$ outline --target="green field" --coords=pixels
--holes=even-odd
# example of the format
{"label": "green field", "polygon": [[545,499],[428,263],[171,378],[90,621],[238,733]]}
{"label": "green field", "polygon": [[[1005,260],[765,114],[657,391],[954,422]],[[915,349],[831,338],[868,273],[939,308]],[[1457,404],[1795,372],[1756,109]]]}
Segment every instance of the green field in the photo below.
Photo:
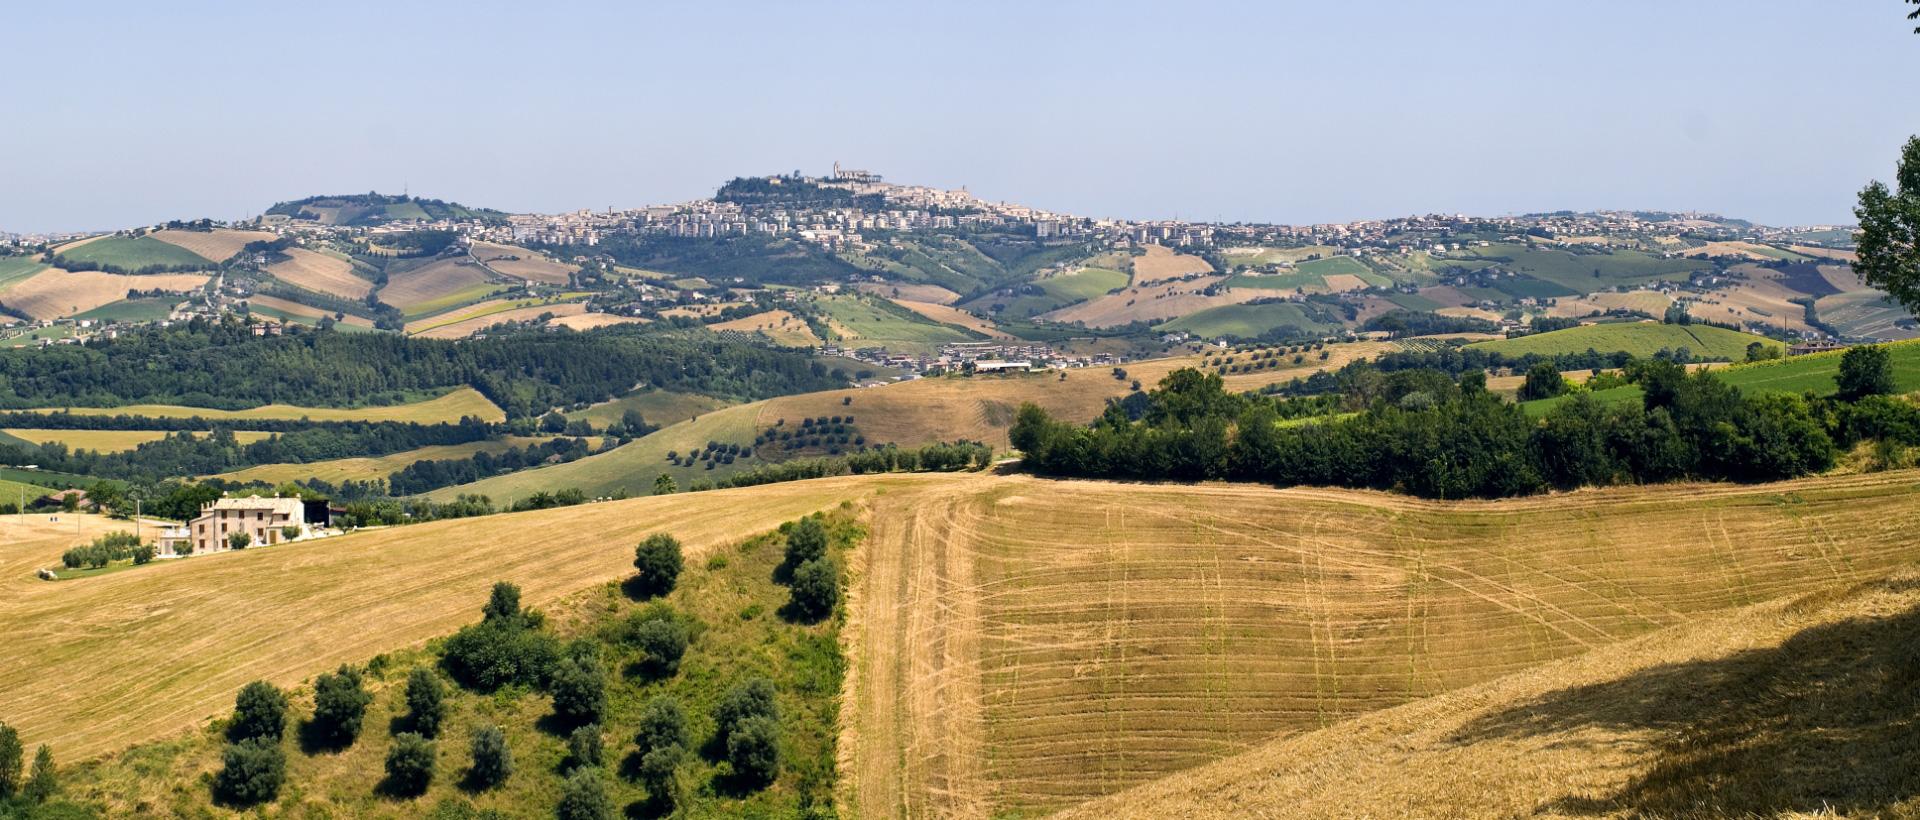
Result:
{"label": "green field", "polygon": [[385,218],[392,220],[431,220],[431,215],[415,201],[408,200],[401,202],[386,203],[385,208]]}
{"label": "green field", "polygon": [[1283,263],[1298,263],[1310,256],[1330,256],[1340,253],[1340,249],[1329,246],[1310,246],[1298,248],[1279,248],[1265,247],[1254,249],[1249,252],[1228,252],[1224,254],[1225,261],[1229,268],[1239,266],[1258,267]]}
{"label": "green field", "polygon": [[[909,345],[936,345],[947,342],[966,341],[974,338],[958,329],[931,321],[903,308],[869,297],[844,294],[819,298],[815,303],[851,336],[841,342],[854,347]],[[1123,284],[1126,275],[1118,273]]]}
{"label": "green field", "polygon": [[489,282],[476,284],[440,297],[410,305],[404,314],[406,319],[411,321],[450,311],[491,298],[498,294],[512,290],[512,286]]}
{"label": "green field", "polygon": [[56,258],[64,268],[71,270],[87,270],[96,265],[111,265],[128,271],[156,265],[213,267],[215,263],[181,247],[147,236],[111,236],[92,241],[66,252],[59,253]]}
{"label": "green field", "polygon": [[1469,254],[1453,257],[1434,257],[1428,261],[1433,268],[1442,269],[1452,264],[1477,263],[1481,268],[1496,262],[1507,269],[1560,285],[1576,292],[1587,293],[1621,284],[1639,284],[1666,279],[1684,281],[1693,271],[1712,270],[1712,264],[1703,260],[1679,257],[1663,258],[1639,251],[1622,250],[1601,254],[1576,254],[1565,251],[1536,249],[1514,244],[1501,244],[1475,249]]}
{"label": "green field", "polygon": [[[1835,378],[1843,351],[1834,351],[1717,369],[1712,372],[1723,381],[1749,393],[1812,393],[1826,396],[1836,390]],[[1902,392],[1920,391],[1920,342],[1901,342],[1886,345],[1892,356],[1896,389]],[[1642,391],[1637,385],[1592,392],[1594,398],[1604,403],[1641,399]],[[1530,415],[1541,415],[1568,398],[1564,396],[1522,403]]]}
{"label": "green field", "polygon": [[116,302],[76,315],[75,319],[107,320],[130,323],[161,321],[167,319],[176,301],[176,298],[142,298]]}
{"label": "green field", "polygon": [[1001,305],[999,315],[1015,319],[1029,318],[1076,303],[1091,300],[1127,286],[1131,280],[1130,274],[1109,268],[1085,267],[1073,273],[1039,279],[1031,283],[1040,293],[1021,293],[1011,297],[996,296],[973,301],[967,306],[979,310],[986,310],[992,305]]}
{"label": "green field", "polygon": [[47,268],[45,264],[39,262],[37,257],[19,256],[15,257],[0,257],[0,291],[16,283],[25,280]]}
{"label": "green field", "polygon": [[1783,344],[1756,335],[1705,325],[1673,325],[1639,322],[1589,325],[1515,338],[1474,343],[1470,348],[1490,351],[1513,357],[1535,354],[1546,356],[1583,353],[1591,349],[1602,353],[1625,352],[1644,359],[1662,350],[1676,351],[1684,346],[1697,358],[1744,361],[1748,344],[1759,342],[1774,348],[1783,348]]}
{"label": "green field", "polygon": [[1228,336],[1243,338],[1254,338],[1279,327],[1291,325],[1309,333],[1327,333],[1333,328],[1309,317],[1300,306],[1288,303],[1226,305],[1202,310],[1160,325],[1155,329],[1166,331],[1185,331],[1204,338],[1216,338]]}
{"label": "green field", "polygon": [[728,406],[725,400],[702,395],[650,389],[643,389],[622,397],[566,413],[569,419],[584,419],[599,429],[621,420],[625,412],[630,409],[637,411],[652,425],[664,426],[688,420],[694,417]]}
{"label": "green field", "polygon": [[1297,266],[1297,271],[1323,276],[1340,275],[1355,275],[1364,279],[1377,275],[1367,266],[1350,256],[1334,256],[1301,262]]}
{"label": "green field", "polygon": [[1387,301],[1406,310],[1428,312],[1435,311],[1443,307],[1439,302],[1417,294],[1395,293],[1386,297]]}

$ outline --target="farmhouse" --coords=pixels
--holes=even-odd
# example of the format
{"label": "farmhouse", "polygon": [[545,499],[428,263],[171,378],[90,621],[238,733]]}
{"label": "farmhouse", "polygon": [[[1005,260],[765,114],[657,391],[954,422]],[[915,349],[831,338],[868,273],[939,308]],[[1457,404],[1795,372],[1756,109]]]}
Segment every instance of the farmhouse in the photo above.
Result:
{"label": "farmhouse", "polygon": [[[200,515],[189,521],[184,534],[193,554],[228,550],[233,533],[246,533],[254,545],[270,545],[310,535],[316,526],[325,526],[325,503],[319,504],[318,516],[309,516],[307,503],[297,498],[273,498],[245,497],[219,499],[204,506]],[[172,534],[174,543],[162,543],[163,550],[177,545],[179,532],[163,533],[163,542]],[[290,538],[282,532],[287,527],[293,527],[296,533]]]}
{"label": "farmhouse", "polygon": [[1788,354],[1794,356],[1844,349],[1846,345],[1830,340],[1806,340],[1793,344],[1788,350]]}

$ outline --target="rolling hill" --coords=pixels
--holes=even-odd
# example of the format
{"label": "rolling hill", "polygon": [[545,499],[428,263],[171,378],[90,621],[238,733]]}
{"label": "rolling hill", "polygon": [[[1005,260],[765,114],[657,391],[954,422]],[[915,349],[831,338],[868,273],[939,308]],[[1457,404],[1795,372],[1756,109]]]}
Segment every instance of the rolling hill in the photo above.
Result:
{"label": "rolling hill", "polygon": [[1468,347],[1515,357],[1531,354],[1547,356],[1582,353],[1593,350],[1604,353],[1625,352],[1641,358],[1651,357],[1662,350],[1671,351],[1687,348],[1695,358],[1740,361],[1745,359],[1747,346],[1756,343],[1781,351],[1785,347],[1782,343],[1760,336],[1708,325],[1677,325],[1646,322],[1625,322],[1587,325],[1514,338],[1477,342]]}

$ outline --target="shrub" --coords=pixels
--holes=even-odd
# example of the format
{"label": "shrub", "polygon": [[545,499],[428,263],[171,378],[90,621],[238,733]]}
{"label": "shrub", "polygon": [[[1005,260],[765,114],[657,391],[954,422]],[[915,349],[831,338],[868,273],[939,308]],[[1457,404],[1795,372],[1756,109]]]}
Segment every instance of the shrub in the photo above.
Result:
{"label": "shrub", "polygon": [[576,728],[567,737],[568,757],[568,767],[573,768],[600,766],[604,759],[604,745],[601,727],[597,724],[588,724]]}
{"label": "shrub", "polygon": [[271,801],[276,798],[285,776],[285,756],[276,739],[256,737],[229,744],[222,755],[223,767],[214,778],[213,789],[215,798],[224,803],[238,807],[247,807]]}
{"label": "shrub", "polygon": [[433,743],[420,735],[412,732],[403,732],[394,736],[394,741],[387,754],[385,761],[388,789],[396,795],[413,796],[423,793],[432,782],[437,755]]}
{"label": "shrub", "polygon": [[612,820],[614,813],[613,807],[600,781],[598,770],[591,768],[582,768],[574,772],[566,782],[562,796],[556,808],[557,820]]}
{"label": "shrub", "polygon": [[816,558],[801,565],[793,574],[790,605],[794,614],[803,620],[816,621],[832,613],[839,600],[839,587],[838,568],[830,558]]}
{"label": "shrub", "polygon": [[1838,397],[1846,401],[1854,401],[1868,396],[1893,394],[1895,390],[1891,356],[1887,349],[1879,345],[1863,345],[1850,348],[1842,355],[1836,379]]}
{"label": "shrub", "polygon": [[770,783],[777,777],[780,764],[780,751],[777,722],[768,716],[750,716],[741,720],[732,728],[727,741],[727,758],[736,776],[749,783],[763,786]]}
{"label": "shrub", "polygon": [[686,754],[682,746],[674,745],[646,752],[641,757],[638,769],[638,778],[658,810],[670,808],[677,801],[673,789],[675,772]]}
{"label": "shrub", "polygon": [[633,584],[641,594],[648,597],[662,595],[671,592],[683,567],[682,544],[671,535],[657,533],[648,537],[636,547],[634,565],[637,571]]}
{"label": "shrub", "polygon": [[476,728],[471,740],[472,766],[470,773],[470,782],[477,788],[483,790],[495,787],[505,782],[511,774],[513,769],[511,754],[503,731],[496,726],[484,725]]}
{"label": "shrub", "polygon": [[463,685],[486,693],[515,683],[531,686],[540,685],[553,669],[559,654],[559,645],[552,636],[540,630],[526,616],[493,618],[462,628],[443,646],[443,663],[450,674]]}
{"label": "shrub", "polygon": [[714,718],[717,725],[716,740],[723,749],[729,740],[733,727],[741,721],[751,717],[764,717],[777,719],[778,711],[772,682],[764,677],[754,677],[736,685],[723,695],[715,709]]}
{"label": "shrub", "polygon": [[573,724],[597,723],[606,710],[607,704],[603,671],[597,658],[588,655],[564,657],[554,669],[549,685],[555,714]]}
{"label": "shrub", "polygon": [[405,691],[405,698],[408,708],[407,723],[413,732],[429,738],[436,737],[445,716],[444,689],[438,676],[429,668],[420,665],[409,673]]}
{"label": "shrub", "polygon": [[156,551],[152,545],[143,544],[132,548],[131,555],[134,564],[141,565],[148,563],[155,557]]}
{"label": "shrub", "polygon": [[23,784],[21,779],[24,749],[16,729],[0,721],[0,800],[4,800],[18,793]]}
{"label": "shrub", "polygon": [[343,664],[335,674],[322,674],[315,679],[315,704],[313,721],[321,740],[336,748],[343,748],[352,744],[357,738],[362,726],[366,710],[373,697],[364,688],[361,672]]}
{"label": "shrub", "polygon": [[782,575],[788,577],[802,564],[823,557],[827,550],[827,535],[824,527],[818,519],[811,517],[800,519],[788,531],[784,560],[780,568]]}
{"label": "shrub", "polygon": [[635,665],[648,677],[660,679],[676,673],[690,640],[689,628],[682,618],[665,604],[657,604],[628,616],[618,631],[618,641],[641,651],[642,657]]}
{"label": "shrub", "polygon": [[229,740],[237,742],[253,739],[277,741],[282,737],[285,725],[287,702],[284,694],[265,681],[255,681],[244,686],[237,696],[235,709],[228,726],[227,733]]}
{"label": "shrub", "polygon": [[641,714],[635,740],[639,752],[644,755],[650,752],[677,746],[682,748],[688,744],[688,738],[685,715],[678,700],[669,695],[662,695],[650,701]]}
{"label": "shrub", "polygon": [[32,767],[32,772],[23,790],[24,796],[30,801],[37,803],[45,802],[59,790],[56,771],[50,747],[42,743],[38,748]]}
{"label": "shrub", "polygon": [[512,583],[502,581],[496,583],[491,590],[489,600],[482,610],[484,619],[489,621],[514,619],[521,615],[520,602],[520,589]]}
{"label": "shrub", "polygon": [[242,550],[248,548],[252,543],[252,537],[249,533],[243,532],[234,532],[228,536],[227,541],[229,548],[235,550]]}

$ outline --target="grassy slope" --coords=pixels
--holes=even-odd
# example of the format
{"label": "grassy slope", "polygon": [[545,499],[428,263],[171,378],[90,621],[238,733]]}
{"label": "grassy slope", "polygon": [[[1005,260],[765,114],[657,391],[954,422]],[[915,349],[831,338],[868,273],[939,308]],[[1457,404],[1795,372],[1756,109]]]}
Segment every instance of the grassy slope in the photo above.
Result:
{"label": "grassy slope", "polygon": [[1782,813],[1913,816],[1920,807],[1902,782],[1914,768],[1912,736],[1900,726],[1911,719],[1911,697],[1883,683],[1901,661],[1920,611],[1920,578],[1908,570],[1883,579],[1744,608],[1495,681],[1257,747],[1247,753],[1076,807],[1064,818],[1288,816],[1292,817],[1551,816],[1769,816]]}
{"label": "grassy slope", "polygon": [[1156,330],[1185,331],[1207,339],[1229,336],[1244,338],[1255,338],[1268,331],[1283,326],[1292,325],[1310,333],[1326,332],[1335,328],[1310,319],[1299,305],[1285,303],[1225,305],[1206,309],[1157,326]]}
{"label": "grassy slope", "polygon": [[[1770,392],[1832,394],[1837,388],[1835,380],[1843,350],[1750,364],[1740,364],[1712,371],[1722,380],[1748,392]],[[1896,389],[1901,392],[1920,391],[1920,342],[1899,342],[1886,345],[1892,357]],[[1643,396],[1639,387],[1630,385],[1591,393],[1600,402],[1637,401]],[[1566,396],[1523,403],[1523,407],[1531,414],[1542,414],[1566,399]]]}
{"label": "grassy slope", "polygon": [[49,584],[33,579],[32,568],[53,564],[64,549],[125,522],[102,523],[90,515],[76,534],[67,515],[56,525],[28,515],[25,525],[0,516],[0,627],[11,637],[0,649],[0,713],[32,744],[51,743],[65,761],[83,760],[136,743],[174,736],[231,707],[234,691],[254,678],[289,686],[335,666],[418,645],[470,621],[492,582],[506,578],[522,585],[526,605],[543,606],[580,590],[623,578],[631,572],[632,546],[651,532],[672,532],[685,543],[689,566],[700,566],[718,546],[830,505],[953,478],[894,475],[783,484],[745,490],[668,496],[367,531],[323,541],[165,561],[74,583]]}
{"label": "grassy slope", "polygon": [[172,418],[199,417],[210,419],[310,419],[316,421],[345,420],[387,420],[425,423],[456,422],[463,416],[469,415],[496,422],[504,420],[504,413],[477,391],[470,388],[460,388],[435,398],[408,404],[347,409],[339,408],[304,407],[278,404],[236,411],[168,405],[132,405],[104,408],[40,408],[45,411],[67,410],[77,415],[131,415]]}
{"label": "grassy slope", "polygon": [[460,444],[431,446],[375,457],[352,457],[297,464],[290,463],[260,465],[220,474],[220,478],[235,481],[259,481],[275,484],[298,479],[317,478],[336,484],[345,480],[360,480],[385,479],[392,473],[420,460],[464,459],[481,452],[494,453],[540,441],[533,438],[505,437],[500,439]]}
{"label": "grassy slope", "polygon": [[148,298],[118,301],[78,314],[73,318],[82,319],[110,320],[129,323],[162,321],[168,318],[174,305],[180,301],[176,296],[162,298]]}
{"label": "grassy slope", "polygon": [[[609,770],[627,766],[640,713],[650,699],[668,694],[682,703],[696,748],[715,730],[710,715],[726,687],[753,674],[770,678],[779,694],[783,774],[771,787],[738,799],[710,786],[716,767],[695,753],[682,767],[682,817],[790,816],[803,801],[830,802],[833,779],[837,702],[842,672],[837,620],[810,625],[789,623],[776,614],[787,598],[787,589],[771,581],[785,542],[775,532],[714,549],[708,561],[690,562],[665,602],[700,625],[677,674],[661,682],[621,673],[639,654],[612,641],[601,640],[602,661],[610,671],[608,717],[602,723]],[[405,715],[404,682],[412,667],[434,663],[431,652],[407,652],[369,681],[375,698],[359,741],[342,753],[307,755],[290,735],[285,741],[289,784],[275,808],[288,814],[412,818],[444,800],[456,800],[518,816],[548,816],[562,791],[566,739],[547,722],[551,701],[544,693],[512,690],[490,696],[449,688],[448,719],[437,742],[439,758],[432,788],[419,799],[397,800],[376,795],[395,719]],[[223,740],[213,731],[204,731],[135,748],[124,756],[66,773],[66,795],[120,813],[160,809],[182,817],[209,810],[207,789],[196,786],[200,772],[217,769]],[[566,637],[596,636],[640,607],[610,582],[569,597],[548,608],[555,631]],[[475,727],[487,722],[505,731],[516,769],[503,787],[475,795],[459,787],[470,757],[466,747]],[[644,792],[632,779],[607,777],[603,781],[616,807],[643,806]],[[838,554],[860,533],[851,513],[839,511],[830,519]],[[310,710],[311,691],[296,693],[296,715]],[[483,597],[472,602],[468,620],[477,620]]]}
{"label": "grassy slope", "polygon": [[1756,335],[1705,325],[1676,325],[1637,322],[1588,325],[1516,338],[1479,342],[1469,346],[1516,357],[1531,354],[1547,355],[1581,353],[1590,349],[1602,352],[1625,351],[1637,357],[1650,357],[1662,349],[1673,350],[1686,347],[1698,358],[1715,358],[1736,361],[1744,361],[1747,345],[1757,342],[1776,349],[1785,348],[1781,343]]}
{"label": "grassy slope", "polygon": [[851,338],[843,339],[841,343],[855,347],[880,346],[937,346],[945,342],[968,341],[973,337],[957,329],[928,320],[903,308],[888,304],[884,306],[873,297],[841,295],[821,298],[817,303],[841,327],[853,334]]}
{"label": "grassy slope", "polygon": [[61,266],[71,270],[88,270],[90,265],[109,264],[128,269],[135,269],[149,265],[192,265],[209,266],[216,263],[185,248],[147,236],[134,237],[122,236],[109,236],[60,253],[56,258],[61,261]]}
{"label": "grassy slope", "polygon": [[696,416],[729,406],[725,400],[695,394],[646,389],[628,395],[565,414],[570,419],[586,419],[598,429],[621,420],[627,409],[637,410],[650,424],[664,426],[688,420]]}
{"label": "grassy slope", "polygon": [[24,256],[0,257],[0,290],[4,290],[8,286],[16,282],[24,280],[45,269],[47,266],[39,262],[36,257]]}
{"label": "grassy slope", "polygon": [[1483,682],[1732,608],[1876,576],[1920,558],[1904,522],[1920,508],[1915,472],[1747,486],[1671,486],[1606,490],[1504,502],[1433,503],[1374,493],[1230,486],[1163,486],[989,478],[937,488],[877,514],[870,549],[857,567],[845,743],[857,758],[841,767],[858,807],[892,815],[1032,815],[1138,784],[1287,735],[1328,727],[1360,714]]}

